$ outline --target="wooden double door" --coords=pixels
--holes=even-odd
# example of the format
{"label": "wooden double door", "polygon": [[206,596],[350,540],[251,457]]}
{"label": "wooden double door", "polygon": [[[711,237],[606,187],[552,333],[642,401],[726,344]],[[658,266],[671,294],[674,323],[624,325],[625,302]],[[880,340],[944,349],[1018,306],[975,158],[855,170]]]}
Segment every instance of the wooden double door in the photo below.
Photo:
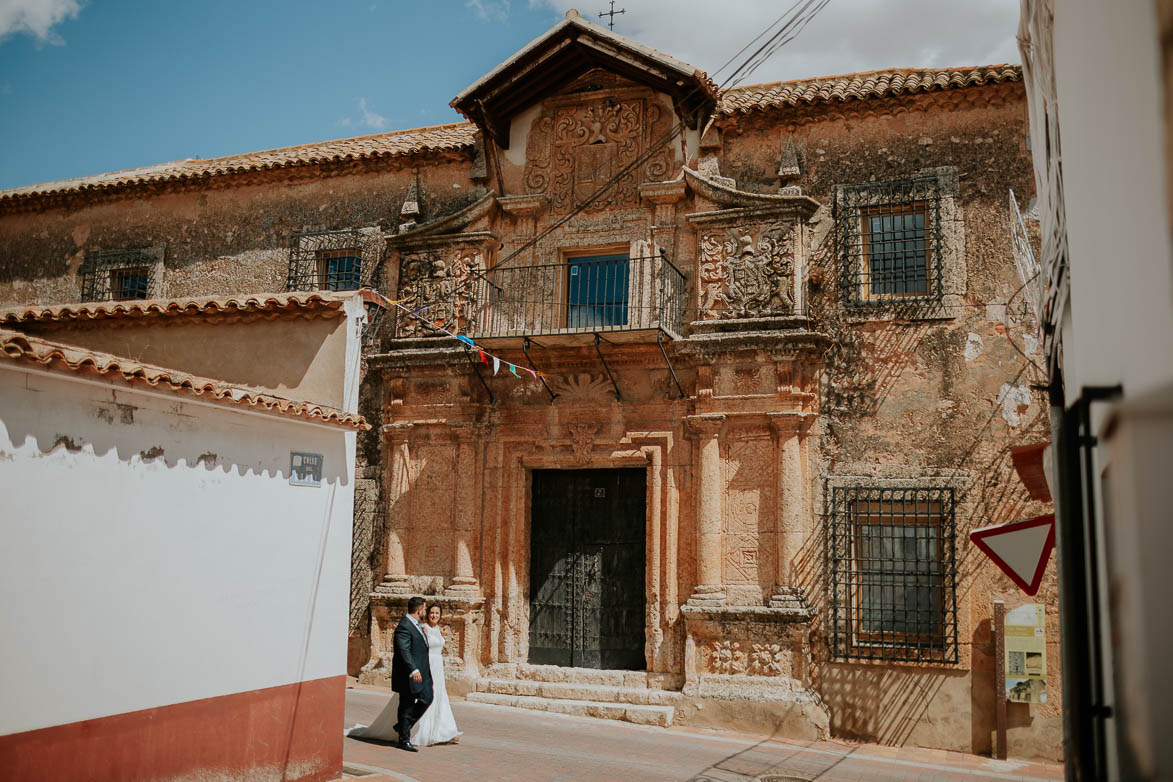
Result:
{"label": "wooden double door", "polygon": [[645,568],[646,471],[642,469],[613,469],[609,470],[535,470],[532,477],[529,659],[531,663],[593,668],[645,670]]}

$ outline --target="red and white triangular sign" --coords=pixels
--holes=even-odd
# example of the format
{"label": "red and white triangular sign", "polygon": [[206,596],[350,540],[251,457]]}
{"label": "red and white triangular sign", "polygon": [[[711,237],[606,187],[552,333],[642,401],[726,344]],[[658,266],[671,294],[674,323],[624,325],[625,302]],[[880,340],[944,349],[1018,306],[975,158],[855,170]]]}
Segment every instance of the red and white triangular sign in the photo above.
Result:
{"label": "red and white triangular sign", "polygon": [[1034,596],[1039,589],[1055,540],[1054,514],[1038,518],[975,529],[969,533],[970,540],[979,548],[1028,595]]}

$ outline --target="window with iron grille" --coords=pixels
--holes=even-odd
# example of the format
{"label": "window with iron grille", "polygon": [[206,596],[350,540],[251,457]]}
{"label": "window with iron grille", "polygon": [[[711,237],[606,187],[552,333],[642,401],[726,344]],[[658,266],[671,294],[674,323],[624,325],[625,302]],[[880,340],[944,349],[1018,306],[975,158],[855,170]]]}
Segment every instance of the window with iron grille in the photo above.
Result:
{"label": "window with iron grille", "polygon": [[155,271],[161,259],[161,252],[158,248],[97,251],[89,252],[79,270],[82,301],[128,300],[150,298],[154,293],[154,283]]}
{"label": "window with iron grille", "polygon": [[831,493],[829,566],[832,591],[832,644],[836,658],[957,663],[957,634],[954,489],[938,487],[902,488],[833,487]]}
{"label": "window with iron grille", "polygon": [[338,291],[359,289],[365,282],[363,257],[373,256],[368,250],[373,238],[359,230],[348,229],[344,230],[295,234],[290,239],[290,251],[286,290],[301,291],[320,289]]}
{"label": "window with iron grille", "polygon": [[841,288],[845,304],[850,307],[889,306],[901,303],[927,303],[941,301],[943,256],[941,183],[938,175],[931,174],[907,179],[873,183],[839,186],[836,195],[838,249],[841,269]]}

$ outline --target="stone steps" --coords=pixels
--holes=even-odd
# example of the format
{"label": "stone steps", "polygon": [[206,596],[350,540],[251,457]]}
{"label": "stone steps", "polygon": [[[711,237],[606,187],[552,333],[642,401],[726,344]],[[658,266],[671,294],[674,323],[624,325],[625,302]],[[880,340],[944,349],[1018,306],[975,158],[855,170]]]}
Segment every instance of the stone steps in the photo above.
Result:
{"label": "stone steps", "polygon": [[513,707],[563,714],[624,721],[636,724],[670,727],[675,713],[674,706],[646,705],[571,699],[563,699],[478,691],[467,694],[466,701]]}
{"label": "stone steps", "polygon": [[674,674],[639,671],[607,670],[565,667],[553,665],[507,664],[492,665],[487,672],[488,678],[509,679],[555,683],[569,683],[638,689],[649,689],[679,690],[684,677]]}
{"label": "stone steps", "polygon": [[502,695],[534,697],[580,701],[619,703],[631,705],[676,706],[682,698],[681,692],[644,687],[628,687],[567,681],[553,682],[539,680],[483,678],[477,682],[477,691]]}

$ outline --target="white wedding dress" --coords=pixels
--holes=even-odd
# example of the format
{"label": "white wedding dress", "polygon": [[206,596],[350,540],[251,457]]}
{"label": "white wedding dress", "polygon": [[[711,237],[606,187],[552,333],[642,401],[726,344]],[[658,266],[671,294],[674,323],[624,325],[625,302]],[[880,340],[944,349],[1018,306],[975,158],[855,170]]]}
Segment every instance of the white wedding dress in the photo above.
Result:
{"label": "white wedding dress", "polygon": [[[416,746],[425,746],[456,741],[462,734],[457,727],[446,690],[442,654],[444,639],[439,629],[425,624],[424,628],[428,638],[429,660],[432,676],[434,697],[433,702],[412,729],[411,740]],[[345,732],[346,736],[395,742],[399,739],[394,729],[397,719],[399,696],[396,692],[370,726],[358,724]]]}
{"label": "white wedding dress", "polygon": [[432,703],[413,729],[412,741],[420,747],[457,741],[462,734],[457,728],[447,692],[442,654],[445,641],[438,627],[427,626],[429,661],[432,675],[434,698]]}

